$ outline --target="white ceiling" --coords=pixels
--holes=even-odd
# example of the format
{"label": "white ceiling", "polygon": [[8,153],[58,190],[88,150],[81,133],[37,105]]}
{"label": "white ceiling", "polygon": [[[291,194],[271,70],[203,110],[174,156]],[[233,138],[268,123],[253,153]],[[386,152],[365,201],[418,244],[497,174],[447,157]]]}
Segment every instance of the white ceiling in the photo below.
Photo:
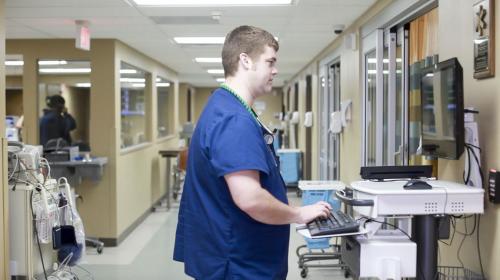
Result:
{"label": "white ceiling", "polygon": [[[197,86],[216,86],[215,75],[207,74],[206,68],[223,68],[220,64],[201,64],[194,62],[194,57],[220,57],[222,45],[212,46],[180,46],[172,42],[174,36],[224,36],[235,27],[241,25],[253,25],[264,28],[279,38],[280,48],[278,55],[278,67],[279,73],[275,85],[280,87],[288,79],[302,69],[313,57],[337,37],[333,32],[333,26],[337,24],[348,26],[373,4],[377,0],[295,0],[293,6],[241,7],[177,7],[173,8],[147,7],[138,7],[128,4],[132,0],[6,0],[6,39],[21,38],[75,38],[75,20],[85,20],[90,21],[91,38],[116,38],[131,46],[177,71],[181,82],[187,82]],[[150,16],[183,16],[210,17],[213,11],[220,11],[222,15],[218,24],[177,24],[157,25]]]}

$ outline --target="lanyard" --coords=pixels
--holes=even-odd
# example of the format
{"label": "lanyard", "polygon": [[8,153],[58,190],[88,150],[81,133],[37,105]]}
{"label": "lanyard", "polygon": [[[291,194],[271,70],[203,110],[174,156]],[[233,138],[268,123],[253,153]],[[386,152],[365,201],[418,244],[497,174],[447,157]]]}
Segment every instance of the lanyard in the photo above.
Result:
{"label": "lanyard", "polygon": [[[224,83],[220,85],[220,87],[226,90],[234,96],[246,109],[254,118],[260,126],[266,130],[267,134],[264,138],[267,144],[272,144],[273,140],[273,132],[262,123],[258,117],[255,111],[233,90],[226,84]],[[270,137],[267,137],[268,134]]]}

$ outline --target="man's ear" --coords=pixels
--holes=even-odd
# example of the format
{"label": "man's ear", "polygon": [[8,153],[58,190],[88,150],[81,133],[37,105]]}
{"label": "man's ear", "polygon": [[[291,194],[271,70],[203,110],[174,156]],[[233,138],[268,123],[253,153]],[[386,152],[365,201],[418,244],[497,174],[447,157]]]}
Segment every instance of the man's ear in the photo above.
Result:
{"label": "man's ear", "polygon": [[249,56],[245,53],[240,53],[239,57],[239,61],[242,65],[244,69],[248,70],[252,68],[253,62]]}

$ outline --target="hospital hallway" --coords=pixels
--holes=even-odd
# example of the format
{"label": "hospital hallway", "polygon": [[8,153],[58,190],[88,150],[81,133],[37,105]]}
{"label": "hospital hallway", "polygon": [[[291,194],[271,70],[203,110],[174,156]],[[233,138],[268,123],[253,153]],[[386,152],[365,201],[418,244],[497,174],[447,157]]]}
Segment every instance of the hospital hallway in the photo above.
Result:
{"label": "hospital hallway", "polygon": [[[168,279],[177,280],[192,279],[184,274],[183,264],[172,260],[178,211],[178,203],[174,203],[173,208],[169,211],[152,212],[144,222],[140,225],[117,247],[106,247],[101,255],[97,255],[95,249],[87,248],[87,255],[82,263],[82,267],[90,272],[94,278],[87,275],[83,270],[77,268],[73,269],[80,275],[80,279],[105,279],[110,280],[117,279],[124,280],[139,279],[143,280],[150,279]],[[295,251],[298,246],[305,244],[304,239],[291,227],[288,280],[301,280],[300,271],[297,264],[298,258]],[[306,279],[325,280],[345,279],[343,271],[333,268],[310,268]],[[301,201],[294,191],[288,191],[290,205],[300,205]]]}

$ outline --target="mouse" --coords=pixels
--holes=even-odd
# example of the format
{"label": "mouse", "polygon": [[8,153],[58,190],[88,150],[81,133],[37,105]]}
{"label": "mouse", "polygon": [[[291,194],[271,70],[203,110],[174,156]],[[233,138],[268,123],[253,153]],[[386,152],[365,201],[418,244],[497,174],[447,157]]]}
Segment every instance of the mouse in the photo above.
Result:
{"label": "mouse", "polygon": [[432,189],[432,186],[423,180],[413,179],[409,181],[403,186],[404,189],[409,190],[421,190]]}

